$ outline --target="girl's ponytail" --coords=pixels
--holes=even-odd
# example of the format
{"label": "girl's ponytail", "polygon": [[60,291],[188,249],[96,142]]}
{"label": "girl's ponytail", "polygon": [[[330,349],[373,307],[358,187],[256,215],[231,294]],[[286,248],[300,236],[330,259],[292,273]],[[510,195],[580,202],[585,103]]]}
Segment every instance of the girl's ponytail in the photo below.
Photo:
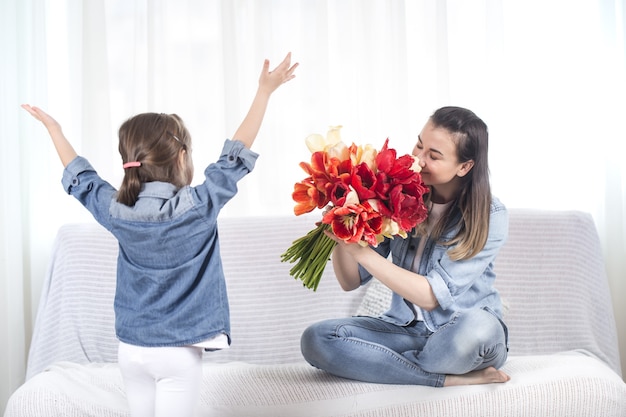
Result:
{"label": "girl's ponytail", "polygon": [[193,166],[191,158],[191,138],[180,117],[174,114],[143,113],[130,118],[122,124],[119,130],[119,151],[124,163],[125,174],[117,194],[117,202],[133,207],[137,201],[143,183],[157,181],[170,183],[180,188],[191,183],[193,172]]}
{"label": "girl's ponytail", "polygon": [[139,171],[142,167],[125,168],[125,174],[117,194],[117,200],[118,202],[128,206],[134,206],[138,198],[142,183],[139,177]]}

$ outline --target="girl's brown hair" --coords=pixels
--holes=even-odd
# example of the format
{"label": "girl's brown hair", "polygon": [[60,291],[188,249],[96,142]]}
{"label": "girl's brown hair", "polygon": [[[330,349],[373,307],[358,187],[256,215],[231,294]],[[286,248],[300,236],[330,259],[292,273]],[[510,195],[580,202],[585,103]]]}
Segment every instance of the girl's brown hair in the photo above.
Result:
{"label": "girl's brown hair", "polygon": [[450,241],[440,243],[450,246],[457,245],[449,251],[450,258],[454,260],[470,259],[482,250],[486,243],[488,235],[491,200],[488,161],[488,130],[486,124],[471,111],[463,108],[450,106],[438,109],[429,119],[437,127],[443,128],[452,134],[456,146],[458,162],[474,161],[473,167],[461,180],[460,192],[433,229],[432,236],[438,241],[446,231],[456,230],[454,237]]}
{"label": "girl's brown hair", "polygon": [[125,174],[117,196],[117,201],[128,206],[134,206],[136,202],[143,183],[156,181],[169,182],[180,188],[191,183],[193,175],[193,165],[191,157],[191,138],[181,118],[175,114],[142,113],[127,120],[119,128],[119,150],[123,163],[134,162],[141,162],[140,166],[125,169]]}

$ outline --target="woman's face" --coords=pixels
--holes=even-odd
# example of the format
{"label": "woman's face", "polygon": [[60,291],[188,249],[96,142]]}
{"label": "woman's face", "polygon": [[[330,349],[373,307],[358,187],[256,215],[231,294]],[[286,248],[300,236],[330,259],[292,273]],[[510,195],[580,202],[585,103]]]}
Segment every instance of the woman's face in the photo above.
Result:
{"label": "woman's face", "polygon": [[473,165],[473,160],[462,163],[458,161],[455,141],[453,139],[453,134],[446,129],[434,126],[429,119],[419,135],[418,140],[413,150],[413,155],[419,159],[422,168],[421,175],[425,184],[432,187],[432,201],[441,203],[449,201],[456,195],[459,187],[459,178],[467,174]]}

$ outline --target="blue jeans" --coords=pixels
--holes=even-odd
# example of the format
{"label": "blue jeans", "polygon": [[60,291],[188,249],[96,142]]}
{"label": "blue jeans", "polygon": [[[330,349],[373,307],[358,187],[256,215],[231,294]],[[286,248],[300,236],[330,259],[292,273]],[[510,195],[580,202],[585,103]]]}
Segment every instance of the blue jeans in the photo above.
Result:
{"label": "blue jeans", "polygon": [[492,366],[499,369],[507,359],[507,338],[505,325],[494,315],[484,309],[476,309],[458,315],[451,321],[432,333],[420,320],[403,327],[372,317],[357,317],[327,320],[313,324],[306,329],[301,338],[301,348],[303,356],[311,365],[340,377],[376,383],[426,385],[438,387],[443,386],[447,374],[462,374]]}

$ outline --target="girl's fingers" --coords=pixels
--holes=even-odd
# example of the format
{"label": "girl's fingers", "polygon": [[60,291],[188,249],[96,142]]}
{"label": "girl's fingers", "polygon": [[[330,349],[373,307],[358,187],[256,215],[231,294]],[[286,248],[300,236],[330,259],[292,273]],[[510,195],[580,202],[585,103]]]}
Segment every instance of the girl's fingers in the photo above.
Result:
{"label": "girl's fingers", "polygon": [[39,120],[41,120],[41,118],[34,108],[29,105],[25,104],[24,104],[20,106],[31,114],[34,117]]}

